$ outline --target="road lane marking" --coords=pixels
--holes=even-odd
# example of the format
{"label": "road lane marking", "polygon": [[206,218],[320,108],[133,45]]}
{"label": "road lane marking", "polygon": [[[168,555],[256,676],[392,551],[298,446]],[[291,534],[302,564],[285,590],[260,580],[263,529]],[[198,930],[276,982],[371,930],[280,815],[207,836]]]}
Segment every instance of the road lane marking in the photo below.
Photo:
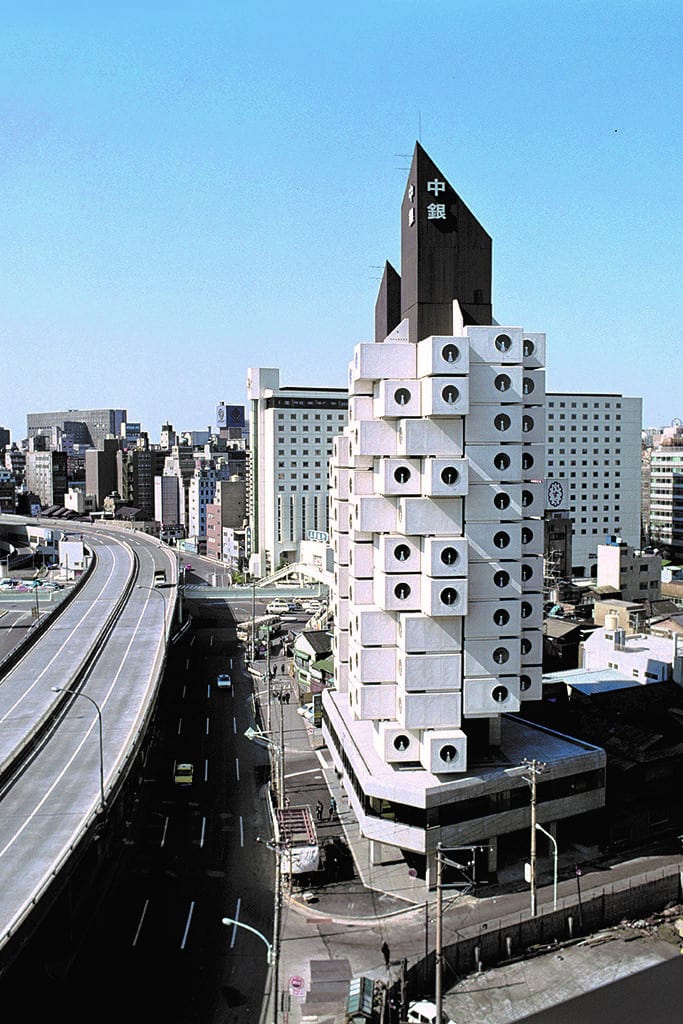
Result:
{"label": "road lane marking", "polygon": [[208,759],[205,759],[205,760],[204,781],[207,782],[208,780]]}
{"label": "road lane marking", "polygon": [[238,782],[240,781],[240,777],[239,760],[237,757],[235,761],[236,769],[236,778]]}
{"label": "road lane marking", "polygon": [[210,721],[208,716],[206,717],[205,728],[205,732],[207,736],[209,735],[210,727]]}
{"label": "road lane marking", "polygon": [[135,934],[132,943],[133,946],[136,946],[139,938],[147,911],[149,904],[149,899],[146,899],[144,904]]}
{"label": "road lane marking", "polygon": [[233,730],[236,735],[237,732],[237,725],[236,716],[233,716]]}
{"label": "road lane marking", "polygon": [[190,907],[183,936],[180,947],[182,949],[184,949],[186,944],[188,934],[191,922],[195,904],[195,901],[192,901]]}
{"label": "road lane marking", "polygon": [[203,817],[202,821],[202,825],[200,841],[200,848],[203,847],[205,838],[206,830],[206,817]]}
{"label": "road lane marking", "polygon": [[241,815],[240,816],[240,844],[243,848],[244,844],[244,834],[243,819]]}
{"label": "road lane marking", "polygon": [[182,716],[179,720],[177,734],[180,735],[182,727]]}
{"label": "road lane marking", "polygon": [[234,916],[234,920],[231,939],[230,948],[234,948],[236,938],[237,926],[237,922],[239,922],[239,915],[241,903],[241,898],[237,898],[236,910]]}
{"label": "road lane marking", "polygon": [[166,816],[164,822],[164,824],[160,845],[162,848],[165,844],[165,843],[169,822],[169,818],[170,817]]}

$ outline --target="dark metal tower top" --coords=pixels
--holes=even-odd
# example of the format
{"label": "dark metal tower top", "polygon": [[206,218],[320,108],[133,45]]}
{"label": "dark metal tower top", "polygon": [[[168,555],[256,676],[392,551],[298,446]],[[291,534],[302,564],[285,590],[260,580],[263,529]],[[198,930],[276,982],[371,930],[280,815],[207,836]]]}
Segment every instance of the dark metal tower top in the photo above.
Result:
{"label": "dark metal tower top", "polygon": [[400,319],[396,319],[396,305],[391,300],[391,286],[397,287],[386,270],[378,298],[381,325],[376,321],[376,340],[384,340],[377,336],[377,331],[383,329],[386,321],[397,320],[388,329],[393,329],[401,319],[409,319],[411,341],[415,342],[431,335],[451,335],[453,330],[452,301],[458,299],[466,324],[492,324],[491,286],[492,274],[492,242],[490,237],[419,143],[416,144],[401,211]]}

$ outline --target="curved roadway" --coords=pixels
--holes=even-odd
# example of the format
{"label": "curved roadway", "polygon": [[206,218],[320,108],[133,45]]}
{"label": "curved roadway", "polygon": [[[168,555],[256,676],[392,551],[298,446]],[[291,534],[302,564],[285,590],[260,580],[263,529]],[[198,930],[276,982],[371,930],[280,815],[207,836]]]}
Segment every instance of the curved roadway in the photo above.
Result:
{"label": "curved roadway", "polygon": [[[95,568],[51,625],[0,682],[0,951],[68,860],[79,840],[101,811],[101,768],[105,797],[115,786],[144,729],[164,663],[166,640],[177,597],[175,560],[154,541],[142,535],[83,529],[84,539],[96,556]],[[55,726],[31,748],[28,758],[21,753],[41,725],[53,718]],[[156,565],[165,567],[170,581],[165,588],[153,588],[153,573]],[[87,699],[53,691],[53,687],[78,689]]]}

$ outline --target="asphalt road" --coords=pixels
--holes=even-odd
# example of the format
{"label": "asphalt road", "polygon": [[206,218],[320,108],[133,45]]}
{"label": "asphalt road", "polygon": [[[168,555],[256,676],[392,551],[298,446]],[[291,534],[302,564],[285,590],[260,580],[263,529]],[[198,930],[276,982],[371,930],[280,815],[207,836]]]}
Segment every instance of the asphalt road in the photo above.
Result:
{"label": "asphalt road", "polygon": [[[229,668],[232,651],[221,637],[221,609],[214,613],[214,625],[195,631],[194,640],[174,648],[163,688],[157,726],[158,738],[144,771],[134,825],[119,851],[119,862],[107,891],[92,891],[86,902],[86,922],[64,937],[50,930],[50,922],[3,984],[0,994],[5,1006],[15,999],[31,1007],[31,1017],[62,1014],[75,1024],[103,1016],[136,1022],[164,1020],[180,1024],[257,1021],[266,981],[266,946],[245,928],[222,926],[221,917],[229,916],[268,935],[272,934],[273,853],[255,837],[269,834],[264,790],[267,751],[247,740],[242,733],[251,723],[251,681],[233,661],[234,692],[217,689],[216,674]],[[192,761],[195,771],[193,785],[185,790],[173,784],[174,761]]]}

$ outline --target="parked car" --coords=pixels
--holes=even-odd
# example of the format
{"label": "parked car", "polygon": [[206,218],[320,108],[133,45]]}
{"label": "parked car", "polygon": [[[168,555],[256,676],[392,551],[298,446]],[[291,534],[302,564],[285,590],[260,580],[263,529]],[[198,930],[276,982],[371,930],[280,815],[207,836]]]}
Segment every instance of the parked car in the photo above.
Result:
{"label": "parked car", "polygon": [[[412,1001],[409,1005],[406,1019],[409,1024],[435,1024],[436,1020],[436,1006],[434,1002],[426,1000]],[[442,1024],[456,1024],[453,1020],[449,1019],[445,1013],[442,1013]]]}
{"label": "parked car", "polygon": [[297,708],[297,713],[302,716],[305,720],[309,721],[313,720],[314,711],[314,707],[313,703],[306,703]]}

